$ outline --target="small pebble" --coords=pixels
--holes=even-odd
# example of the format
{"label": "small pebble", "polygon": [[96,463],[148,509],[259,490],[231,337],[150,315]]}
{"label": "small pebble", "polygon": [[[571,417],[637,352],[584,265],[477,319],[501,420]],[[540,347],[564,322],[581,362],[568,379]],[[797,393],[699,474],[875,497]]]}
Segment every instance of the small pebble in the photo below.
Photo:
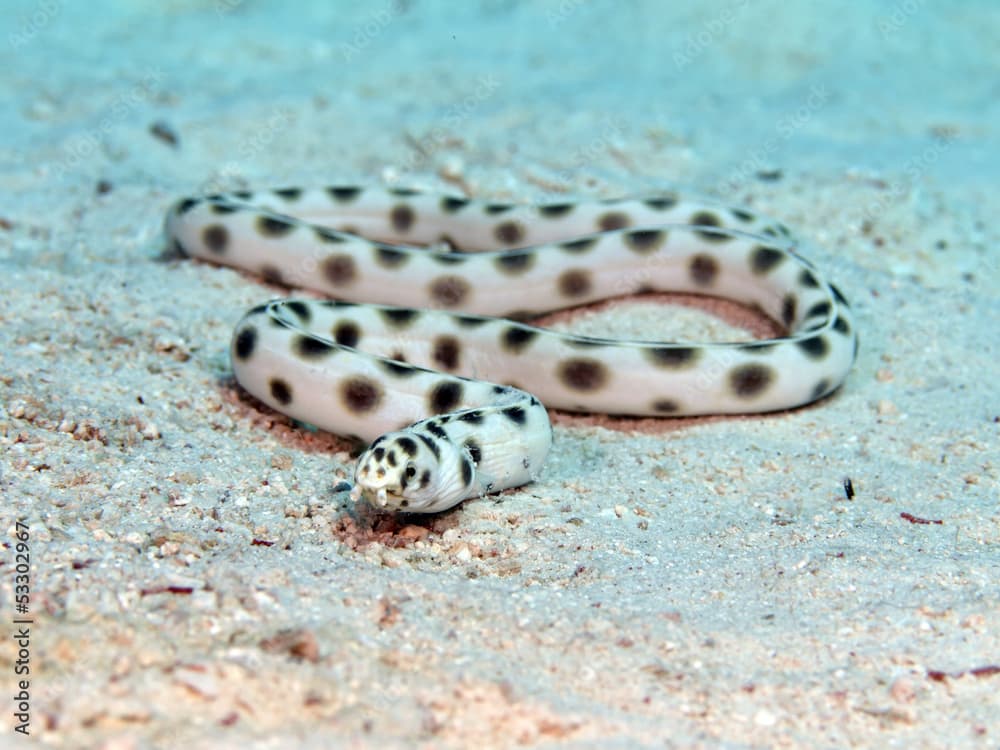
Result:
{"label": "small pebble", "polygon": [[179,138],[173,128],[163,120],[152,123],[149,128],[149,131],[154,137],[170,146],[175,148],[179,146]]}
{"label": "small pebble", "polygon": [[754,716],[754,722],[757,726],[768,727],[775,725],[777,721],[777,717],[771,712],[765,709],[760,709]]}
{"label": "small pebble", "polygon": [[314,663],[318,662],[320,655],[320,650],[314,633],[310,630],[304,628],[284,629],[271,637],[260,642],[260,647],[265,651],[273,653],[286,653],[293,658]]}
{"label": "small pebble", "polygon": [[906,703],[910,703],[915,699],[916,693],[915,688],[911,680],[907,677],[898,677],[892,684],[890,688],[890,695],[895,702]]}
{"label": "small pebble", "polygon": [[410,524],[403,527],[397,532],[397,536],[412,541],[419,541],[427,538],[430,532],[426,527],[413,524]]}
{"label": "small pebble", "polygon": [[276,453],[271,456],[270,463],[272,468],[280,470],[287,470],[293,468],[293,459],[291,455],[286,453]]}
{"label": "small pebble", "polygon": [[877,413],[882,416],[890,415],[897,413],[898,410],[895,404],[891,401],[883,399],[878,401],[877,406]]}
{"label": "small pebble", "polygon": [[173,674],[175,682],[183,686],[202,697],[210,699],[216,698],[219,693],[218,683],[214,676],[205,668],[200,665],[193,665],[189,667],[182,667],[175,670]]}

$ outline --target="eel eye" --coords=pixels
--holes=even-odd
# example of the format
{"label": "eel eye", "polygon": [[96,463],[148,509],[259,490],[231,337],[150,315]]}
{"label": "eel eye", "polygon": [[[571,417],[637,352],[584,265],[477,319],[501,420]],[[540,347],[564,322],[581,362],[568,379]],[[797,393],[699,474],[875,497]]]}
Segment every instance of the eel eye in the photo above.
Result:
{"label": "eel eye", "polygon": [[416,476],[417,471],[415,466],[411,463],[406,467],[405,472],[405,476],[408,478],[412,478]]}

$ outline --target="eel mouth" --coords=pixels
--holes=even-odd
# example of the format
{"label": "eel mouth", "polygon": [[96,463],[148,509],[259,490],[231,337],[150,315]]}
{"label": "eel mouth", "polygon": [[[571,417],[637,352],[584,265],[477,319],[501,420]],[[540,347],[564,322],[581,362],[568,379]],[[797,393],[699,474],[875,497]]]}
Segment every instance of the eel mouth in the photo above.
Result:
{"label": "eel mouth", "polygon": [[408,500],[398,493],[384,487],[376,488],[356,484],[349,495],[354,502],[363,499],[375,508],[382,510],[395,510],[404,508],[409,504]]}

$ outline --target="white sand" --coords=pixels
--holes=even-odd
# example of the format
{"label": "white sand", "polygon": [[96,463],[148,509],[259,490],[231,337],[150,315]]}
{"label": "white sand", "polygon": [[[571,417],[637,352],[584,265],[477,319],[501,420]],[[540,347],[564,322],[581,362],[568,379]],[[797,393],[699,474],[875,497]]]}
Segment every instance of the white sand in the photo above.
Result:
{"label": "white sand", "polygon": [[[890,3],[756,2],[379,2],[364,7],[283,11],[279,2],[173,0],[166,3],[12,1],[5,3],[0,66],[11,89],[3,105],[0,334],[0,479],[3,489],[2,621],[13,620],[15,518],[29,522],[32,563],[30,712],[32,736],[60,747],[571,747],[764,746],[997,747],[1000,742],[1000,517],[998,513],[1000,308],[997,43],[1000,9],[994,1]],[[203,190],[332,182],[336,179],[469,189],[475,195],[533,200],[558,194],[610,196],[676,184],[778,216],[817,244],[809,256],[846,291],[857,312],[863,350],[846,386],[832,399],[795,413],[736,419],[610,421],[557,416],[556,448],[538,483],[405,528],[371,525],[329,487],[352,466],[343,440],[299,430],[242,395],[230,377],[225,346],[242,309],[275,293],[241,274],[202,264],[160,261],[162,213],[175,197]],[[17,643],[3,632],[1,694],[15,695]],[[12,702],[4,701],[0,747],[17,746]],[[175,148],[148,132],[160,120],[179,137]],[[662,335],[645,313],[619,323]]]}

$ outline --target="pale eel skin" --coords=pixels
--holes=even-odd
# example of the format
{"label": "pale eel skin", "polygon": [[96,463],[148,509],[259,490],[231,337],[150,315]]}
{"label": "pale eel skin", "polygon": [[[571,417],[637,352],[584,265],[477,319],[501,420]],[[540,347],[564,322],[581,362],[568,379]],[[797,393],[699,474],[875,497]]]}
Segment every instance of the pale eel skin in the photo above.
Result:
{"label": "pale eel skin", "polygon": [[[797,407],[828,395],[843,383],[857,354],[857,339],[851,311],[843,295],[797,252],[798,242],[784,225],[750,211],[666,193],[636,198],[519,205],[409,189],[335,186],[234,193],[182,199],[171,208],[165,222],[168,240],[183,254],[256,272],[272,282],[319,291],[336,300],[280,299],[250,309],[236,327],[230,348],[235,377],[247,391],[276,410],[329,431],[371,441],[356,467],[352,496],[389,511],[437,513],[469,498],[525,484],[538,476],[551,445],[552,432],[545,406],[570,411],[652,416],[756,413]],[[759,309],[785,327],[782,337],[745,343],[686,343],[605,339],[557,333],[516,321],[548,311],[644,291],[675,291],[728,298]]]}

